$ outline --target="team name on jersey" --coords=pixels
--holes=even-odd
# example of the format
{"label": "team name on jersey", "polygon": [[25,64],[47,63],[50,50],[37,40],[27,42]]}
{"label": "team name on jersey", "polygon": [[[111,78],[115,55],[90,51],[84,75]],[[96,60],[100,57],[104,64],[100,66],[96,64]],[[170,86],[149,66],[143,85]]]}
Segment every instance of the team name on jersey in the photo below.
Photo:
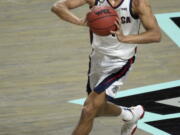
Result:
{"label": "team name on jersey", "polygon": [[131,19],[130,16],[121,16],[121,22],[122,24],[126,24],[131,23]]}

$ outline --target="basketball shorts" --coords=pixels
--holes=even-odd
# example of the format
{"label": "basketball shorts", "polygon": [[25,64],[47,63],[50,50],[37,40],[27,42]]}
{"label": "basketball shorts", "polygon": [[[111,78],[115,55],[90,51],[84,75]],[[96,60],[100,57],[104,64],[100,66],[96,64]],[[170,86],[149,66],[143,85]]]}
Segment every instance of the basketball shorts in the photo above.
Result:
{"label": "basketball shorts", "polygon": [[95,51],[94,50],[90,56],[89,69],[88,74],[88,78],[87,89],[88,95],[92,90],[96,92],[96,93],[100,93],[105,91],[107,95],[113,98],[114,98],[117,92],[123,84],[128,72],[131,68],[131,66],[134,62],[135,60],[135,56],[127,60],[123,60],[117,57],[104,55],[98,52]]}

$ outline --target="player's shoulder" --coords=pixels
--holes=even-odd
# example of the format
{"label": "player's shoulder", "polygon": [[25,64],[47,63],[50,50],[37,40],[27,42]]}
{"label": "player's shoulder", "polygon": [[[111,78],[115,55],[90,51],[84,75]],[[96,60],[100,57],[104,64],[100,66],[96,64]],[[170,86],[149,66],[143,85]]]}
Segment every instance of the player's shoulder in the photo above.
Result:
{"label": "player's shoulder", "polygon": [[136,7],[140,7],[146,5],[146,6],[150,6],[150,4],[149,0],[132,0],[132,2],[135,8]]}
{"label": "player's shoulder", "polygon": [[97,0],[85,0],[90,6],[94,6]]}
{"label": "player's shoulder", "polygon": [[136,15],[137,14],[138,15],[143,13],[144,11],[151,10],[151,6],[149,0],[132,0],[132,8]]}

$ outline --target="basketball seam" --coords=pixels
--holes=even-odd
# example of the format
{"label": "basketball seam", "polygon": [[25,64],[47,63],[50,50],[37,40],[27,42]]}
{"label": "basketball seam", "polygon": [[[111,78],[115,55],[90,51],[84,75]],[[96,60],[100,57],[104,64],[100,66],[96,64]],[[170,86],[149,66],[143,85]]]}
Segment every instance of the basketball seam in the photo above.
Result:
{"label": "basketball seam", "polygon": [[102,30],[106,29],[113,26],[117,26],[114,24],[112,25],[107,27],[101,28],[91,27],[91,29]]}

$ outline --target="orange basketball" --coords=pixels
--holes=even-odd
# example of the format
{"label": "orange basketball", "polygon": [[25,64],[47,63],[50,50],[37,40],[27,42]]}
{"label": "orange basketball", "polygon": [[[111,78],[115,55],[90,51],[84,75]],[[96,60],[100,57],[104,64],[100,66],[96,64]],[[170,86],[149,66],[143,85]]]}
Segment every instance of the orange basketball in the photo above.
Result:
{"label": "orange basketball", "polygon": [[111,7],[109,6],[96,6],[92,8],[92,9],[87,15],[88,26],[90,27],[91,31],[98,35],[102,36],[106,36],[110,34],[111,34],[110,31],[114,31],[118,29],[117,28],[115,24],[116,19],[118,16],[117,12]]}

